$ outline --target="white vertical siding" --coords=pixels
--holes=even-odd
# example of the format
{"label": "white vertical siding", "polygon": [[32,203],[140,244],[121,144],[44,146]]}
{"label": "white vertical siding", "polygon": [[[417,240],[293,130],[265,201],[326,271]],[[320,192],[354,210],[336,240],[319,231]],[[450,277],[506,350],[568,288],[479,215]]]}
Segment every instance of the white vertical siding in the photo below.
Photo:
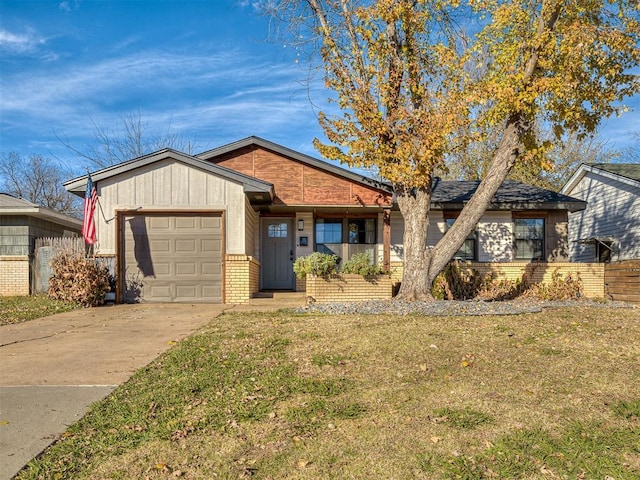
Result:
{"label": "white vertical siding", "polygon": [[247,251],[247,237],[245,233],[246,196],[241,185],[170,159],[166,159],[148,166],[113,177],[97,183],[101,209],[96,210],[96,224],[98,239],[98,253],[107,255],[116,253],[116,211],[128,209],[167,210],[216,210],[225,212],[226,252],[232,254],[251,254],[252,250]]}
{"label": "white vertical siding", "polygon": [[578,244],[576,240],[586,239],[594,237],[610,237],[615,239],[613,261],[640,258],[640,188],[600,175],[594,172],[588,172],[568,194],[576,198],[587,201],[587,206],[586,210],[569,214],[569,256],[571,262],[589,262],[595,260],[595,246]]}
{"label": "white vertical siding", "polygon": [[[485,213],[477,225],[478,261],[483,262],[508,262],[512,260],[512,223],[510,211],[491,211]],[[391,215],[391,262],[402,261],[403,249],[403,238],[404,222],[400,212],[394,211]],[[442,238],[446,230],[446,225],[442,211],[435,210],[430,212],[430,220],[427,242],[428,246],[435,246]]]}
{"label": "white vertical siding", "polygon": [[[402,215],[397,211],[392,211],[390,220],[391,232],[391,250],[390,261],[393,262],[403,261],[403,245],[404,223]],[[427,242],[428,246],[435,246],[442,237],[445,230],[445,224],[441,211],[434,210],[430,212]]]}
{"label": "white vertical siding", "polygon": [[508,262],[512,261],[513,240],[512,217],[510,211],[487,211],[482,217],[477,226],[478,262]]}

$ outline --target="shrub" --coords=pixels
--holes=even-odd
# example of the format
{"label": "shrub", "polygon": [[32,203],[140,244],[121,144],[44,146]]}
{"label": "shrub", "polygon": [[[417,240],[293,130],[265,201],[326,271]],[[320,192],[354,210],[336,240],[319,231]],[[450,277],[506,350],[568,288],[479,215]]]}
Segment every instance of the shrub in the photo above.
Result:
{"label": "shrub", "polygon": [[357,274],[366,277],[375,276],[384,273],[381,267],[372,263],[368,253],[360,253],[352,256],[342,267],[342,272],[348,274]]}
{"label": "shrub", "polygon": [[111,277],[106,266],[102,265],[96,258],[86,257],[83,252],[74,252],[61,250],[52,257],[51,263],[54,273],[49,282],[48,296],[53,299],[79,303],[86,307],[102,305],[105,300],[105,295],[110,289],[110,283]]}
{"label": "shrub", "polygon": [[534,262],[528,265],[519,279],[497,279],[491,271],[482,277],[477,270],[470,268],[464,268],[464,264],[454,261],[447,265],[434,281],[432,292],[435,298],[450,300],[465,300],[474,298],[493,301],[513,300],[520,297],[541,300],[575,300],[582,297],[582,281],[578,275],[569,273],[564,277],[556,268],[550,283],[533,283],[532,279],[536,270],[541,267],[540,263]]}
{"label": "shrub", "polygon": [[556,269],[552,275],[552,280],[549,284],[541,283],[532,285],[523,295],[538,299],[551,301],[560,300],[576,300],[582,297],[582,281],[578,275],[569,273],[565,277]]}
{"label": "shrub", "polygon": [[432,289],[433,296],[438,299],[455,300],[465,300],[473,298],[477,296],[482,286],[482,277],[477,270],[470,268],[463,268],[465,265],[457,261],[453,261],[447,265],[443,271],[437,276]]}
{"label": "shrub", "polygon": [[309,255],[297,258],[294,263],[293,268],[294,272],[299,279],[303,279],[308,275],[314,275],[323,277],[327,277],[336,273],[339,259],[337,255],[315,252]]}

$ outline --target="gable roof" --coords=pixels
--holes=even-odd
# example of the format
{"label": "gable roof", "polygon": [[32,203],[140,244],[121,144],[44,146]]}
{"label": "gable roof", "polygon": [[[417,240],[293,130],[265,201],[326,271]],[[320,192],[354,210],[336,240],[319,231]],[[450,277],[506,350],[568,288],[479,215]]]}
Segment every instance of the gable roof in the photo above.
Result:
{"label": "gable roof", "polygon": [[[586,209],[586,202],[560,193],[519,182],[507,180],[499,187],[488,208],[502,210],[545,209],[565,209],[572,212]],[[432,206],[445,209],[461,209],[469,201],[479,185],[479,181],[435,181],[432,197]]]}
{"label": "gable roof", "polygon": [[607,164],[600,163],[596,164],[591,164],[591,167],[595,168],[617,175],[630,179],[635,180],[640,182],[640,164],[633,164],[627,163],[613,164],[611,163]]}
{"label": "gable roof", "polygon": [[201,153],[195,156],[205,160],[213,160],[217,157],[237,150],[251,146],[255,146],[263,148],[293,159],[301,163],[333,174],[361,184],[381,190],[392,195],[392,188],[390,184],[386,183],[329,163],[256,136],[251,136],[241,140],[210,150]]}
{"label": "gable roof", "polygon": [[[125,162],[91,173],[92,181],[98,182],[148,165],[169,158],[235,182],[242,183],[245,193],[259,197],[267,193],[270,200],[274,200],[274,188],[273,184],[214,163],[215,158],[240,149],[252,146],[263,148],[293,159],[301,163],[361,184],[392,194],[393,190],[390,184],[366,176],[334,165],[255,136],[252,136],[193,156],[168,148]],[[565,209],[573,212],[586,209],[586,202],[571,197],[564,194],[513,181],[505,181],[499,188],[488,209],[501,210],[537,209]],[[452,209],[461,209],[468,202],[480,183],[479,181],[443,181],[435,178],[432,202],[433,208]],[[79,196],[84,196],[88,177],[85,175],[68,181],[63,184],[67,190]]]}
{"label": "gable roof", "polygon": [[581,164],[571,177],[561,189],[561,193],[570,193],[582,179],[586,174],[591,173],[607,178],[616,180],[623,183],[640,188],[640,164],[622,163],[612,163],[608,164],[602,163],[596,163],[594,164]]}
{"label": "gable roof", "polygon": [[[92,180],[96,183],[101,181],[169,158],[179,162],[208,172],[233,182],[242,184],[245,194],[268,194],[271,200],[274,194],[272,184],[241,173],[168,148],[156,152],[91,173]],[[84,196],[88,178],[88,174],[68,181],[62,184],[67,190],[79,196]]]}
{"label": "gable roof", "polygon": [[53,222],[78,231],[82,225],[82,221],[79,219],[46,207],[42,207],[36,204],[20,198],[18,198],[6,193],[0,193],[0,215],[19,215],[30,216]]}

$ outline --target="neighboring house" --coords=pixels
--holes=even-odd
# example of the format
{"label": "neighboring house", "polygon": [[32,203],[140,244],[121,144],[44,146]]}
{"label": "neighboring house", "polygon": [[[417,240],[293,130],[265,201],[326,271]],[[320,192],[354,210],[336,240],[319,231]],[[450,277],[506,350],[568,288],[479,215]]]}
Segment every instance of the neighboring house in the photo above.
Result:
{"label": "neighboring house", "polygon": [[[244,302],[260,290],[302,290],[304,284],[296,282],[292,267],[295,258],[317,251],[334,252],[343,259],[364,251],[376,262],[387,268],[402,261],[403,222],[389,185],[256,137],[249,138],[193,156],[167,149],[92,173],[101,206],[96,216],[99,255],[115,257],[118,300],[175,301]],[[585,209],[585,202],[552,192],[514,182],[506,182],[460,253],[460,257],[485,262],[539,259],[549,261],[567,260],[567,212]],[[455,218],[476,187],[477,182],[439,182],[434,188],[429,244],[435,244]],[[66,189],[82,197],[88,177],[83,176],[65,183]]]}
{"label": "neighboring house", "polygon": [[4,193],[0,193],[0,296],[19,295],[29,295],[31,291],[31,282],[32,278],[31,263],[34,252],[35,237],[51,237],[78,236],[81,230],[82,221],[78,219]]}
{"label": "neighboring house", "polygon": [[573,212],[569,216],[569,243],[570,261],[575,262],[604,262],[640,259],[640,164],[582,164],[568,181],[560,192],[588,202],[585,210]]}

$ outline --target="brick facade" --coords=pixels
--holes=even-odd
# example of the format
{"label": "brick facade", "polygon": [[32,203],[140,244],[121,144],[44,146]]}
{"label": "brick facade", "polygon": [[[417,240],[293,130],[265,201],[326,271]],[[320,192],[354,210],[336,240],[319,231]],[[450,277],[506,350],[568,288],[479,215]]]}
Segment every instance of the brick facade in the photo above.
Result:
{"label": "brick facade", "polygon": [[[583,295],[587,298],[605,298],[605,263],[577,263],[561,262],[547,263],[541,262],[534,271],[531,281],[533,283],[550,283],[556,271],[564,277],[568,274],[577,274],[582,281]],[[483,276],[490,272],[498,279],[515,280],[521,278],[529,262],[489,263],[468,262],[464,263],[464,267],[475,269]],[[402,262],[391,262],[390,274],[395,283],[402,281],[403,266]]]}
{"label": "brick facade", "polygon": [[30,294],[30,280],[29,257],[25,255],[23,256],[0,256],[0,296],[18,296]]}
{"label": "brick facade", "polygon": [[391,277],[386,275],[381,275],[373,279],[368,279],[359,275],[351,274],[342,274],[327,280],[321,277],[311,276],[306,276],[306,292],[308,297],[312,297],[318,303],[333,302],[364,301],[369,300],[391,299],[393,292],[393,281]]}
{"label": "brick facade", "polygon": [[260,264],[257,260],[250,256],[244,255],[226,255],[225,260],[225,288],[224,303],[232,304],[239,303],[247,303],[260,288]]}

